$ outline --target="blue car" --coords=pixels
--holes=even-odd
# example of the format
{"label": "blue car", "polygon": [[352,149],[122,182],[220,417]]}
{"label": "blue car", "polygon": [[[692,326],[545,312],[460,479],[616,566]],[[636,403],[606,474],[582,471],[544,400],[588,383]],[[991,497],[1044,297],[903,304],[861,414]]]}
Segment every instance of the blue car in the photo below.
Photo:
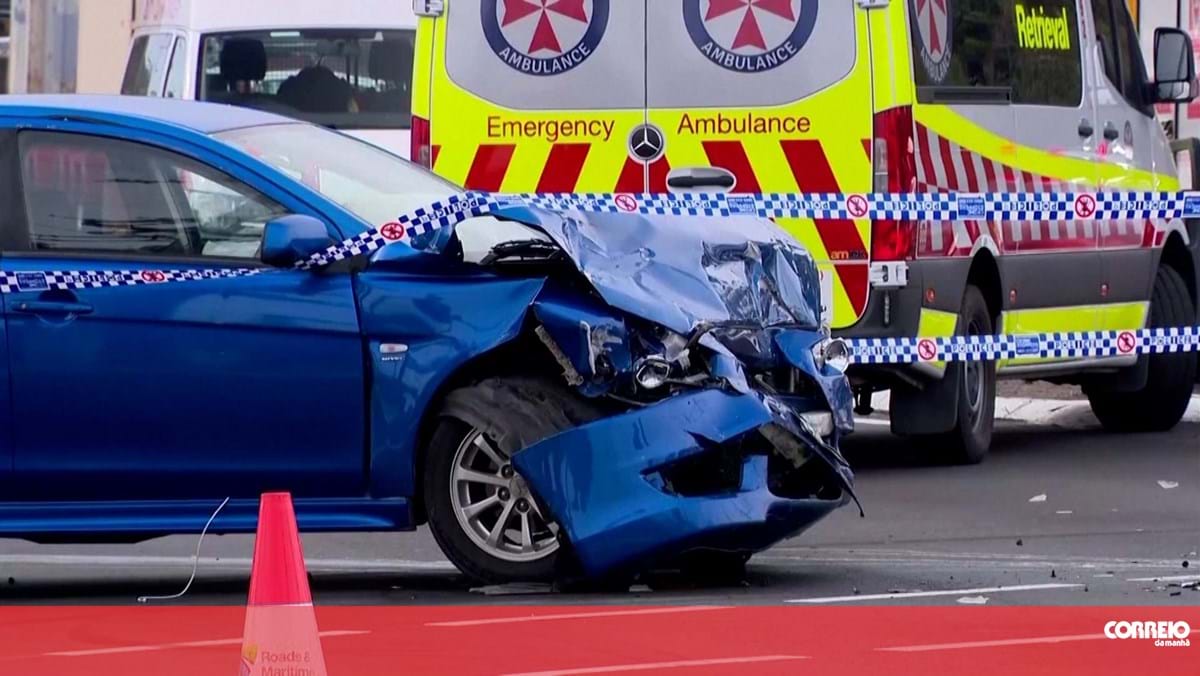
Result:
{"label": "blue car", "polygon": [[145,98],[48,96],[0,98],[1,289],[0,394],[0,535],[44,542],[131,542],[173,533],[197,533],[222,499],[232,498],[211,527],[216,533],[253,532],[261,492],[291,491],[302,530],[311,531],[400,531],[428,523],[448,558],[470,577],[489,582],[601,576],[675,561],[737,561],[799,532],[852,498],[852,474],[837,445],[852,426],[846,347],[820,326],[818,274],[807,252],[767,220],[547,212],[514,201],[489,215],[307,270],[297,263],[460,190],[406,161],[330,130],[245,108]]}

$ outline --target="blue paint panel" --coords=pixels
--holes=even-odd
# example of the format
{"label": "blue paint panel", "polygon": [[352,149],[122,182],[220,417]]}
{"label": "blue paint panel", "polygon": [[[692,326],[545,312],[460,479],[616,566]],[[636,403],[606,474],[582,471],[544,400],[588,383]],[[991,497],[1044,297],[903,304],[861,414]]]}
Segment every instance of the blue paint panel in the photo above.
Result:
{"label": "blue paint panel", "polygon": [[[422,416],[436,413],[427,409],[449,376],[469,360],[517,337],[531,303],[545,285],[543,279],[507,279],[480,273],[445,277],[370,270],[356,277],[356,291],[363,314],[363,332],[370,337],[371,390],[370,433],[371,494],[380,496],[413,495],[416,489],[415,462],[416,436]],[[379,352],[381,343],[406,346],[402,357]]]}
{"label": "blue paint panel", "polygon": [[[105,534],[131,534],[198,533],[222,501],[224,497],[207,499],[143,501],[0,503],[0,535],[19,536],[33,534],[77,534],[101,541]],[[330,499],[296,498],[294,504],[300,529],[305,532],[373,531],[405,529],[411,526],[409,502],[404,499],[334,498]],[[232,500],[223,508],[210,529],[211,533],[251,533],[256,530],[259,502],[254,498]]]}
{"label": "blue paint panel", "polygon": [[[248,277],[149,286],[15,293],[6,297],[8,340],[12,369],[14,466],[21,479],[10,499],[139,499],[223,496],[252,497],[265,490],[289,489],[299,496],[359,496],[365,493],[364,382],[360,335],[349,275],[283,271]],[[147,264],[86,259],[5,257],[0,264],[5,271],[140,268]],[[82,316],[29,315],[12,311],[22,301],[61,300],[69,297],[94,309]]]}
{"label": "blue paint panel", "polygon": [[849,432],[853,430],[853,395],[848,380],[840,373],[828,367],[818,369],[811,350],[823,337],[816,332],[797,330],[781,330],[774,335],[774,342],[786,360],[816,382],[822,390],[826,398],[829,409],[833,412],[835,425],[841,432]]}
{"label": "blue paint panel", "polygon": [[706,546],[734,550],[758,551],[799,532],[845,502],[787,499],[774,496],[767,488],[767,456],[749,456],[744,460],[742,486],[732,494],[698,497],[677,497],[652,485],[645,476],[648,471],[702,450],[697,438],[717,443],[733,439],[772,421],[772,415],[755,396],[705,390],[693,394],[679,395],[660,403],[570,430],[541,442],[517,454],[512,461],[567,532],[577,555],[586,570],[594,575],[610,569],[636,565],[659,554]]}

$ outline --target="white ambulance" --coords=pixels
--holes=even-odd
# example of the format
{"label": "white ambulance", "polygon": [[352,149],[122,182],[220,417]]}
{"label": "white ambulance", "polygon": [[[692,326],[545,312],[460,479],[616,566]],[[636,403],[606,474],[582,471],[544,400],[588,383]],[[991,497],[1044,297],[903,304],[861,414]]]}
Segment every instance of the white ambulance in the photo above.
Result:
{"label": "white ambulance", "polygon": [[287,3],[221,0],[136,0],[133,32],[121,94],[205,100],[263,109],[335,128],[407,157],[410,144],[412,71],[416,19],[407,0],[355,0],[336,4],[321,0],[291,0]]}

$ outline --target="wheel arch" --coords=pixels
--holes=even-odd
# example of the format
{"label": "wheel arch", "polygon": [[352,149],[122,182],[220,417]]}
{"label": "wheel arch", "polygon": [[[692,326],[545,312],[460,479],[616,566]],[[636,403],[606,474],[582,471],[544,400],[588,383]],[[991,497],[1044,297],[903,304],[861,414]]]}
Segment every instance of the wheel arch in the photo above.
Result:
{"label": "wheel arch", "polygon": [[1178,272],[1183,279],[1194,306],[1200,306],[1197,286],[1196,263],[1190,250],[1179,232],[1171,232],[1168,236],[1164,245],[1160,260],[1160,265],[1166,265]]}
{"label": "wheel arch", "polygon": [[981,249],[973,258],[968,273],[966,283],[978,287],[982,293],[996,329],[1000,328],[999,320],[1004,306],[1001,275],[998,262],[994,254],[986,249]]}

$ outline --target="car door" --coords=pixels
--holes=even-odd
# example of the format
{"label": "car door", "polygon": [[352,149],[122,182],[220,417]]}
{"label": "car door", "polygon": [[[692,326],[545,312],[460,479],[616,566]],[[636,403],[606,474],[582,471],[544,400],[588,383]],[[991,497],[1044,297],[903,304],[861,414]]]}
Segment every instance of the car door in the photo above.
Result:
{"label": "car door", "polygon": [[[1163,185],[1154,173],[1156,161],[1163,166],[1170,166],[1169,149],[1161,136],[1147,92],[1147,76],[1136,29],[1123,2],[1119,0],[1090,0],[1097,34],[1099,69],[1097,90],[1099,133],[1104,134],[1099,166],[1102,191],[1174,189],[1174,185]],[[1114,330],[1141,328],[1144,324],[1152,276],[1152,224],[1144,219],[1102,221],[1098,224],[1103,276],[1107,291],[1103,328]]]}
{"label": "car door", "polygon": [[[5,227],[1,270],[14,282],[4,300],[15,421],[11,426],[17,499],[56,500],[172,499],[221,496],[252,497],[265,490],[284,489],[303,497],[364,494],[364,381],[361,342],[349,275],[268,269],[256,260],[264,222],[275,216],[309,210],[290,195],[269,186],[251,188],[252,173],[234,177],[211,166],[219,159],[197,150],[191,157],[154,145],[91,134],[88,126],[64,121],[56,131],[26,130],[18,133],[16,159],[9,170],[20,178],[22,207]],[[135,281],[163,281],[163,270],[222,269],[228,276],[204,280],[115,286],[107,282],[113,271],[130,271]],[[84,288],[54,289],[49,285],[74,273]]]}

